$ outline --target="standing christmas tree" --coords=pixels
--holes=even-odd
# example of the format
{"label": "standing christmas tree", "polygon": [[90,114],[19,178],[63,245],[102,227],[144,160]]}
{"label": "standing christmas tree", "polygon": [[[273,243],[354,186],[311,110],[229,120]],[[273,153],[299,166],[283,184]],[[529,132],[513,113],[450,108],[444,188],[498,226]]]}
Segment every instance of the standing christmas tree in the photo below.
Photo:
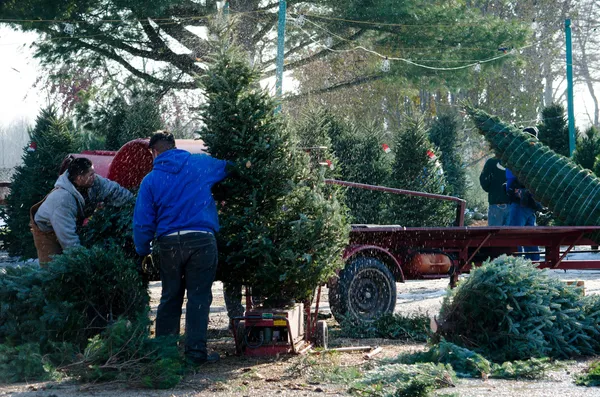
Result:
{"label": "standing christmas tree", "polygon": [[529,135],[495,117],[489,115],[483,111],[467,107],[466,109],[480,131],[490,143],[494,151],[501,156],[501,162],[515,174],[519,181],[529,189],[537,201],[548,207],[552,212],[563,224],[585,226],[600,225],[600,179],[594,176],[591,171],[582,168],[569,159],[556,153]]}
{"label": "standing christmas tree", "polygon": [[307,154],[299,150],[289,131],[284,126],[281,117],[275,114],[276,103],[259,85],[259,75],[248,66],[244,56],[230,49],[218,53],[202,82],[206,97],[202,115],[205,125],[201,133],[211,155],[231,162],[231,177],[222,182],[221,188],[226,194],[225,203],[220,209],[220,278],[226,281],[251,286],[253,295],[266,297],[272,301],[302,300],[310,297],[316,286],[326,281],[342,265],[341,254],[347,242],[349,229],[344,210],[334,195],[324,194],[323,184],[317,172],[312,172]]}
{"label": "standing christmas tree", "polygon": [[[422,119],[407,119],[403,129],[397,132],[394,149],[395,155],[395,160],[393,164],[391,180],[393,187],[410,190],[438,194],[444,194],[444,187],[447,183],[444,176],[441,165],[437,158],[434,146],[429,142]],[[394,195],[389,198],[390,203],[388,220],[403,226],[412,227],[424,227],[447,226],[451,224],[455,215],[454,206],[448,202],[429,198],[400,195]]]}

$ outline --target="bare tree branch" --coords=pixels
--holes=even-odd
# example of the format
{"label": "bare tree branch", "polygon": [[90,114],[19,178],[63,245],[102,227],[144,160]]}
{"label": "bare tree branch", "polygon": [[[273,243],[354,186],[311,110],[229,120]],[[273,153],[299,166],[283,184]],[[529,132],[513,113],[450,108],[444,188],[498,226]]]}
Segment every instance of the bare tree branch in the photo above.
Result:
{"label": "bare tree branch", "polygon": [[292,96],[288,96],[283,99],[284,102],[291,102],[314,95],[318,95],[332,92],[336,91],[340,89],[347,88],[383,79],[388,76],[382,74],[359,77],[353,80],[336,84],[331,86]]}

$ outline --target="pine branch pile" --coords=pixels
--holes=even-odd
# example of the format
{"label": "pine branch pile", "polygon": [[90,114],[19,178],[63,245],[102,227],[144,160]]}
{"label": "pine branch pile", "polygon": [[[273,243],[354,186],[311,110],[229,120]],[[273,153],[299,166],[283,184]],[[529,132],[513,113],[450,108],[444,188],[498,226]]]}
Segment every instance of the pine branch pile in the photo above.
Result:
{"label": "pine branch pile", "polygon": [[[89,345],[104,344],[114,346],[119,345],[107,330],[119,323],[133,324],[130,328],[120,329],[121,341],[126,340],[128,344],[121,344],[121,354],[141,354],[140,344],[133,343],[143,334],[134,330],[144,329],[144,343],[148,344],[147,310],[149,299],[145,285],[138,273],[134,262],[124,254],[118,245],[96,245],[91,248],[79,247],[68,250],[55,258],[46,268],[22,267],[0,269],[0,373],[0,381],[9,382],[36,380],[50,377],[57,368],[60,372],[71,374],[75,367],[71,365]],[[132,359],[123,361],[121,356],[114,356],[123,371],[129,368],[126,364]],[[94,361],[85,366],[88,371],[93,369]],[[145,356],[136,360],[144,363]]]}
{"label": "pine branch pile", "polygon": [[434,335],[437,340],[443,339],[472,350],[495,362],[545,357],[566,358],[581,355],[592,355],[600,352],[600,327],[600,300],[597,296],[582,297],[577,287],[567,285],[537,268],[529,261],[521,258],[503,256],[470,271],[470,276],[459,284],[444,300],[440,313],[438,332]]}
{"label": "pine branch pile", "polygon": [[395,359],[388,362],[393,363],[411,364],[428,362],[436,364],[443,364],[450,365],[458,377],[472,378],[520,379],[542,379],[549,370],[560,368],[560,364],[553,362],[548,358],[543,358],[539,359],[533,358],[522,361],[508,361],[501,364],[493,363],[480,354],[468,349],[461,347],[449,342],[442,340],[440,343],[433,346],[427,351],[400,355]]}
{"label": "pine branch pile", "polygon": [[[501,162],[515,174],[519,181],[529,189],[537,201],[549,208],[562,224],[583,226],[600,225],[600,181],[591,171],[583,169],[571,160],[556,153],[529,135],[495,117],[489,115],[482,110],[466,107],[466,111],[471,117],[477,127],[490,143],[492,148],[501,158]],[[600,235],[595,235],[591,237],[600,240]]]}

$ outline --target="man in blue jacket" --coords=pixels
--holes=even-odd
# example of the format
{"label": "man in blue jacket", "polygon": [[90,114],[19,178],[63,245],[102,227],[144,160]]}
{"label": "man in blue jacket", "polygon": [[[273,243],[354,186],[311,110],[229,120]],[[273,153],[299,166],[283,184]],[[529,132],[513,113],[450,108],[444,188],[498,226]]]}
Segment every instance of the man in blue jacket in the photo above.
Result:
{"label": "man in blue jacket", "polygon": [[154,158],[153,170],[144,178],[141,184],[134,212],[134,240],[137,253],[142,256],[150,255],[150,244],[156,235],[160,251],[162,292],[156,320],[156,336],[179,335],[183,300],[187,289],[185,353],[188,360],[195,364],[218,361],[218,353],[207,354],[207,331],[210,306],[212,302],[211,286],[214,280],[217,266],[217,246],[214,234],[219,230],[217,210],[211,191],[212,186],[225,178],[227,162],[205,155],[194,155],[176,148],[173,135],[166,131],[158,131],[150,139],[149,146]]}

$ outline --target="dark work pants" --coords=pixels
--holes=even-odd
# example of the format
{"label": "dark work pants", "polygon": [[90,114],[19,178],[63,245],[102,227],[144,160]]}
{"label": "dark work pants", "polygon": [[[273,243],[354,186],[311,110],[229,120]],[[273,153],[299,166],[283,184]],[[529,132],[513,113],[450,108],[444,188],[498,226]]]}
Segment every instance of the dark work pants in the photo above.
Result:
{"label": "dark work pants", "polygon": [[242,298],[242,287],[240,284],[236,284],[223,282],[223,292],[225,304],[227,310],[228,316],[230,320],[235,317],[239,317],[244,315],[245,309],[241,302]]}
{"label": "dark work pants", "polygon": [[189,233],[180,235],[160,237],[159,241],[161,262],[160,275],[162,286],[162,291],[160,303],[158,307],[156,323],[156,336],[173,335],[180,335],[180,323],[184,293],[187,289],[185,352],[188,357],[194,359],[205,359],[207,355],[207,331],[210,306],[212,302],[211,287],[215,277],[217,262],[217,247],[215,237],[210,233]]}

